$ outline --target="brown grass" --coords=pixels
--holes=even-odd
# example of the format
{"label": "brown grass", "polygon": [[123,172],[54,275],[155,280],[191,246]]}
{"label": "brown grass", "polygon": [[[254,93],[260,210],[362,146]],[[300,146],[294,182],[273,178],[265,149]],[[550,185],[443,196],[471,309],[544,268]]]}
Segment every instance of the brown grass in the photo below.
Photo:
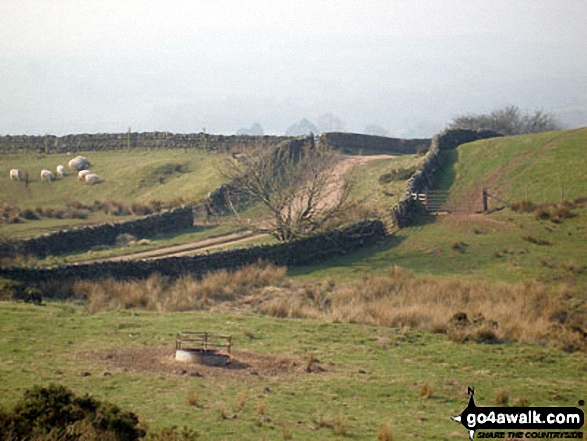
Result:
{"label": "brown grass", "polygon": [[192,276],[186,275],[173,281],[159,275],[154,275],[145,280],[139,281],[119,281],[112,279],[106,279],[98,282],[90,281],[77,281],[73,286],[73,296],[87,299],[86,308],[93,313],[103,310],[137,308],[159,311],[180,311],[202,309],[209,306],[215,302],[234,300],[245,295],[251,290],[257,289],[273,284],[277,284],[284,279],[286,269],[268,264],[259,264],[254,266],[245,267],[236,271],[228,271],[224,270],[207,274],[200,280]]}
{"label": "brown grass", "polygon": [[246,404],[246,392],[242,392],[237,395],[235,402],[235,410],[242,410],[245,408]]}
{"label": "brown grass", "polygon": [[187,401],[188,405],[192,406],[197,407],[199,406],[199,402],[198,397],[196,391],[193,390],[193,389],[188,392],[188,394]]}
{"label": "brown grass", "polygon": [[519,397],[514,400],[514,406],[519,407],[528,407],[529,405],[529,400],[525,397]]}
{"label": "brown grass", "polygon": [[[224,271],[210,274],[199,280],[188,275],[174,281],[154,275],[145,281],[123,281],[105,280],[98,282],[78,281],[69,290],[64,283],[54,289],[64,291],[63,297],[75,296],[85,298],[88,311],[95,312],[107,309],[141,308],[159,311],[179,311],[210,308],[245,309],[271,316],[289,318],[308,318],[332,321],[369,324],[406,329],[414,329],[445,334],[454,341],[471,341],[487,344],[512,341],[553,346],[569,352],[587,350],[587,311],[582,307],[577,307],[576,299],[582,298],[582,294],[570,285],[561,284],[554,287],[535,282],[526,282],[513,285],[436,278],[432,276],[417,276],[410,271],[392,266],[385,275],[367,276],[350,282],[335,284],[331,282],[292,282],[285,279],[285,268],[264,264],[260,264],[232,272]],[[556,319],[562,309],[567,313],[563,322]],[[308,357],[306,367],[312,368],[312,363]]]}
{"label": "brown grass", "polygon": [[285,440],[289,440],[293,438],[293,431],[291,423],[285,422],[283,424],[283,439]]}
{"label": "brown grass", "polygon": [[[294,286],[288,289],[272,290],[257,307],[259,312],[280,317],[297,317],[320,318],[333,321],[373,324],[398,328],[410,328],[439,333],[446,332],[453,339],[459,341],[475,341],[481,343],[495,343],[509,341],[552,345],[568,351],[587,350],[587,345],[580,331],[587,328],[587,311],[573,310],[574,327],[553,323],[550,317],[566,303],[581,294],[562,284],[557,288],[548,287],[544,284],[527,282],[514,285],[437,279],[431,276],[416,277],[412,272],[393,266],[386,275],[365,277],[348,283],[338,285],[319,298],[307,294],[308,289]],[[456,324],[452,319],[456,312],[464,312],[470,319]]]}
{"label": "brown grass", "polygon": [[390,425],[387,423],[383,423],[379,428],[377,434],[377,440],[380,441],[395,441],[391,432]]}
{"label": "brown grass", "polygon": [[496,391],[494,399],[494,403],[497,405],[507,406],[509,402],[510,395],[508,391],[504,389],[500,389]]}
{"label": "brown grass", "polygon": [[428,383],[423,383],[420,388],[419,395],[424,398],[429,399],[433,397],[434,396],[434,392],[432,386]]}

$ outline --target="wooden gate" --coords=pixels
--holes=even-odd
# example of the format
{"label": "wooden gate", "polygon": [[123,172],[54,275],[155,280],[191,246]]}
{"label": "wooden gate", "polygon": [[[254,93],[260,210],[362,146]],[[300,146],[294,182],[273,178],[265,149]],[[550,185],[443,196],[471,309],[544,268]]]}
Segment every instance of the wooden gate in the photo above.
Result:
{"label": "wooden gate", "polygon": [[470,196],[455,198],[451,198],[449,191],[439,190],[431,190],[421,193],[412,193],[412,198],[420,202],[426,211],[432,213],[473,213],[484,212],[488,210],[487,204],[488,196],[487,189],[482,190]]}

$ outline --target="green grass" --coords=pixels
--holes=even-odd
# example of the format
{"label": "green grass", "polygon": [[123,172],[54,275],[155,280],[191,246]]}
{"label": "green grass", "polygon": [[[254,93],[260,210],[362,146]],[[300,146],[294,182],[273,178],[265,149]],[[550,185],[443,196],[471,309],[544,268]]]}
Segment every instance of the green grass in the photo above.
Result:
{"label": "green grass", "polygon": [[482,188],[487,187],[491,193],[507,201],[513,201],[527,198],[535,202],[559,202],[562,185],[565,198],[569,200],[587,196],[587,156],[584,149],[587,144],[587,127],[578,130],[550,132],[528,135],[515,136],[483,140],[459,146],[456,153],[447,154],[452,164],[439,179],[439,188],[450,189],[453,199],[481,192]]}
{"label": "green grass", "polygon": [[[33,384],[64,383],[79,394],[89,393],[135,412],[155,430],[171,425],[188,426],[199,431],[204,439],[283,440],[283,424],[287,423],[293,431],[293,439],[374,439],[380,424],[389,423],[395,439],[467,440],[466,430],[448,418],[459,413],[467,406],[466,386],[475,386],[477,404],[492,405],[497,390],[507,389],[511,402],[522,396],[532,405],[557,405],[574,406],[587,395],[587,362],[583,354],[571,354],[539,347],[518,344],[486,345],[449,342],[444,336],[372,326],[267,318],[237,314],[198,312],[162,314],[138,311],[118,311],[88,315],[79,306],[50,303],[42,307],[0,302],[0,407],[9,407]],[[201,377],[189,375],[198,371],[198,366],[174,365],[171,360],[176,331],[196,329],[227,333],[234,336],[234,349],[288,360],[284,373],[275,376],[253,363],[244,369],[200,369]],[[322,371],[309,374],[303,370],[308,352],[312,353]],[[142,361],[118,364],[119,354],[132,354],[143,353]],[[335,435],[330,425],[338,419],[346,424],[347,436]],[[428,399],[420,396],[420,386],[425,383],[432,387],[433,397]],[[169,351],[162,360],[155,351],[163,346]],[[242,410],[236,403],[239,396],[245,398]],[[262,416],[256,412],[260,402],[264,408]],[[197,405],[190,405],[189,398],[197,397]],[[154,366],[164,366],[162,370],[150,369]]]}
{"label": "green grass", "polygon": [[396,204],[405,191],[405,179],[391,181],[387,183],[383,183],[379,181],[380,177],[385,174],[398,170],[409,169],[415,166],[421,162],[422,158],[416,155],[404,155],[394,158],[373,160],[357,166],[351,171],[350,175],[354,184],[351,196],[352,199],[365,201],[368,205],[374,208],[379,208],[384,210]]}
{"label": "green grass", "polygon": [[142,252],[206,239],[225,234],[235,231],[239,227],[232,224],[223,224],[219,225],[201,225],[186,229],[179,232],[162,234],[147,237],[151,244],[142,245],[116,246],[117,245],[98,247],[87,251],[76,253],[72,253],[61,256],[51,256],[36,262],[41,265],[54,265],[60,263],[80,262],[84,261]]}
{"label": "green grass", "polygon": [[[538,280],[547,283],[567,282],[587,287],[587,255],[584,251],[587,240],[587,208],[574,210],[577,216],[557,225],[547,221],[538,221],[530,214],[518,214],[507,211],[490,215],[462,216],[445,216],[417,225],[405,228],[373,247],[354,252],[310,266],[291,268],[287,274],[296,277],[319,279],[327,277],[339,280],[355,278],[366,274],[383,273],[391,266],[395,265],[438,276],[466,278],[476,280],[515,282],[526,280]],[[529,242],[523,237],[530,237],[549,241],[552,245],[540,246]]]}
{"label": "green grass", "polygon": [[[85,185],[77,180],[76,174],[72,172],[62,179],[49,183],[40,181],[38,175],[41,169],[46,168],[52,170],[59,164],[66,165],[71,156],[65,155],[0,155],[0,172],[6,177],[0,180],[0,200],[23,209],[48,208],[64,208],[66,201],[78,200],[89,205],[96,200],[105,201],[112,200],[130,206],[133,202],[144,203],[154,200],[169,202],[180,200],[195,201],[203,198],[212,190],[222,183],[222,178],[218,172],[223,159],[222,155],[201,151],[189,151],[176,150],[156,151],[140,150],[131,152],[90,152],[85,154],[92,163],[92,171],[100,175],[104,182],[97,185]],[[0,224],[0,234],[12,237],[19,237],[38,234],[49,230],[78,224],[122,220],[130,217],[107,216],[103,214],[92,214],[86,221],[74,220],[43,219],[39,221],[27,221],[20,224]],[[27,188],[23,182],[15,182],[8,179],[10,169],[18,167],[30,173],[31,181]]]}
{"label": "green grass", "polygon": [[[290,269],[289,275],[297,277],[349,279],[372,273],[382,273],[390,266],[395,265],[439,276],[513,282],[529,279],[553,283],[565,282],[587,287],[587,255],[584,250],[587,239],[587,208],[573,209],[575,216],[557,224],[547,220],[537,221],[532,214],[520,214],[507,210],[485,215],[453,215],[434,218],[421,217],[416,225],[406,228],[374,247],[361,250],[311,266]],[[570,199],[587,196],[587,181],[585,177],[587,158],[584,154],[584,147],[587,143],[587,129],[574,130],[485,140],[463,145],[447,155],[449,163],[438,178],[439,187],[450,190],[453,198],[472,193],[485,186],[505,199],[520,199],[519,191],[527,184],[530,200],[536,194],[536,202],[557,201],[560,195],[558,184],[564,175],[565,197]],[[551,245],[539,246],[527,241],[524,236],[550,241]]]}

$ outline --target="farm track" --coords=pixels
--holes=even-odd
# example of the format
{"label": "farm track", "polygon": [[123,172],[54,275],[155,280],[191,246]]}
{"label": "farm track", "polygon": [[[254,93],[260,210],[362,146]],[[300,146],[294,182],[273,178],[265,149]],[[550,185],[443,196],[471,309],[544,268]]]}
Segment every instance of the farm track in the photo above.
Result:
{"label": "farm track", "polygon": [[[246,230],[241,230],[185,244],[171,246],[142,252],[135,252],[128,254],[99,259],[84,261],[84,263],[93,263],[113,261],[142,260],[151,260],[172,257],[178,257],[191,255],[216,249],[223,247],[245,243],[257,239],[269,236],[266,234],[261,234]],[[377,155],[373,156],[341,156],[340,160],[335,166],[332,171],[332,180],[328,186],[329,193],[333,195],[339,191],[343,183],[342,177],[352,168],[358,165],[361,165],[373,160],[384,159],[389,159],[395,157],[390,155]],[[326,198],[325,205],[333,204],[332,198]]]}
{"label": "farm track", "polygon": [[247,230],[242,230],[214,237],[184,244],[171,246],[147,251],[100,259],[83,262],[86,263],[94,263],[112,261],[141,260],[151,260],[172,257],[179,257],[212,250],[228,245],[244,243],[267,236],[266,234],[260,234]]}

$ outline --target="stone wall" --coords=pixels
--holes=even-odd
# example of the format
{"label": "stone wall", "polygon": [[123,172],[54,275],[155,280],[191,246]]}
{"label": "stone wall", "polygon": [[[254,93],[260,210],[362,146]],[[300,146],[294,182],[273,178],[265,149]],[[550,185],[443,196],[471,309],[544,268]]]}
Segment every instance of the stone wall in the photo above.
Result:
{"label": "stone wall", "polygon": [[443,155],[443,151],[454,149],[462,144],[488,138],[502,136],[501,134],[489,131],[476,131],[456,129],[457,130],[447,130],[433,137],[430,147],[419,169],[410,178],[407,183],[406,193],[395,206],[391,209],[391,216],[394,224],[400,228],[408,226],[413,222],[414,216],[419,207],[417,202],[412,197],[412,193],[422,193],[433,188],[435,175],[444,166]]}
{"label": "stone wall", "polygon": [[293,266],[307,264],[346,253],[350,251],[374,243],[386,235],[383,223],[378,220],[365,221],[296,241],[273,245],[257,246],[189,257],[176,257],[152,260],[113,261],[89,264],[66,265],[49,268],[24,268],[20,267],[0,268],[0,278],[7,278],[31,283],[50,280],[92,279],[96,280],[105,278],[126,279],[144,279],[155,273],[174,278],[187,274],[200,276],[208,272],[223,269],[236,269],[246,265],[254,264],[261,260],[280,265]]}
{"label": "stone wall", "polygon": [[322,134],[319,139],[334,148],[346,154],[354,155],[361,154],[387,154],[391,155],[404,154],[414,154],[421,150],[427,150],[431,144],[431,139],[401,139],[367,135],[350,133],[333,132]]}
{"label": "stone wall", "polygon": [[157,234],[177,231],[193,226],[194,219],[192,206],[177,208],[146,216],[139,219],[113,223],[107,223],[52,232],[44,235],[20,241],[9,242],[0,246],[0,257],[11,257],[17,254],[26,255],[33,255],[41,258],[50,255],[59,255],[79,251],[84,251],[96,246],[114,244],[119,234],[130,234],[138,238],[150,236]]}
{"label": "stone wall", "polygon": [[76,134],[59,137],[51,135],[39,136],[28,136],[24,135],[12,136],[0,136],[0,152],[9,153],[42,153],[46,154],[88,151],[100,151],[125,150],[137,148],[156,149],[198,149],[214,151],[234,151],[245,150],[253,146],[274,146],[283,141],[292,138],[283,136],[253,136],[239,135],[227,136],[202,133],[188,134],[177,134],[165,132],[152,132],[134,133],[120,133]]}
{"label": "stone wall", "polygon": [[477,131],[461,129],[447,129],[438,135],[437,143],[440,150],[448,150],[457,148],[460,145],[482,139],[498,137],[502,137],[502,134],[488,130],[477,130]]}

